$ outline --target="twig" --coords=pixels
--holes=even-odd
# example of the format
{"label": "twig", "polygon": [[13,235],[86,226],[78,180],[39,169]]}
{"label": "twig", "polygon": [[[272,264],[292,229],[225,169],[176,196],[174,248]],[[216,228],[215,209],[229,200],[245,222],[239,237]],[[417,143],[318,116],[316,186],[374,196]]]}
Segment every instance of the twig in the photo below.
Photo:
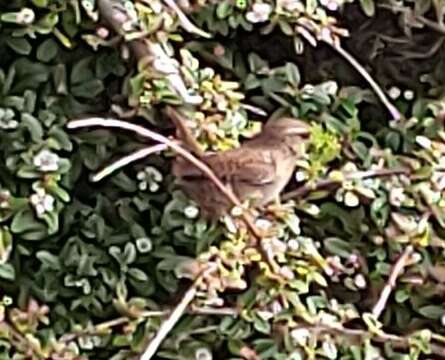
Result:
{"label": "twig", "polygon": [[445,26],[442,24],[433,21],[421,15],[415,14],[412,9],[388,4],[377,4],[378,7],[395,12],[403,13],[411,15],[413,19],[435,31],[443,35],[445,35]]}
{"label": "twig", "polygon": [[[378,334],[371,334],[368,330],[347,328],[340,325],[335,325],[317,324],[306,328],[310,331],[316,332],[340,334],[352,337],[365,338],[369,338],[373,341],[379,343],[389,343],[396,348],[403,349],[409,349],[412,344],[410,337],[386,333],[380,330]],[[445,359],[445,348],[442,346],[435,343],[431,343],[430,346],[431,353],[441,358]]]}
{"label": "twig", "polygon": [[163,0],[165,4],[169,7],[177,14],[179,21],[181,25],[187,32],[192,33],[206,38],[210,38],[213,36],[212,35],[204,31],[193,24],[177,5],[175,0]]}
{"label": "twig", "polygon": [[402,114],[399,111],[389,100],[384,92],[378,84],[360,63],[348,52],[341,46],[339,42],[335,42],[323,41],[328,44],[348,61],[355,69],[369,84],[377,96],[387,109],[392,116],[393,120],[398,121],[402,118]]}
{"label": "twig", "polygon": [[215,269],[208,268],[201,273],[183,296],[181,300],[171,313],[167,320],[162,323],[156,334],[140,357],[140,360],[150,360],[155,354],[158,348],[164,339],[174,327],[184,313],[189,304],[193,301],[197,292],[197,289],[203,279],[206,275]]}
{"label": "twig", "polygon": [[372,314],[378,319],[385,308],[390,295],[396,285],[397,278],[399,277],[407,263],[414,249],[412,245],[407,246],[402,254],[394,265],[392,269],[389,277],[387,282],[381,292],[379,298],[377,302],[374,306],[372,310]]}
{"label": "twig", "polygon": [[268,115],[267,112],[260,108],[259,107],[243,103],[241,103],[240,106],[245,109],[245,110],[253,113],[254,114],[261,116],[266,116]]}
{"label": "twig", "polygon": [[158,144],[153,146],[147,147],[136,151],[129,155],[125,156],[109,165],[98,173],[91,177],[91,181],[96,182],[101,180],[115,171],[135,161],[139,160],[148,156],[154,153],[164,151],[168,149],[168,145],[164,144]]}
{"label": "twig", "polygon": [[[109,118],[93,117],[89,118],[70,121],[66,126],[70,129],[99,126],[99,127],[118,128],[128,130],[136,133],[143,137],[148,138],[159,143],[166,145],[199,169],[208,177],[228,200],[235,206],[241,207],[241,203],[240,201],[231,190],[226,187],[209,167],[199,159],[183,148],[175,142],[160,134],[138,125],[115,119]],[[255,238],[259,239],[261,236],[252,219],[245,211],[243,211],[241,217]]]}
{"label": "twig", "polygon": [[298,188],[283,195],[282,198],[284,200],[288,200],[296,198],[300,198],[306,195],[311,192],[316,191],[333,186],[340,186],[344,180],[357,180],[369,178],[379,177],[383,177],[395,175],[410,174],[409,169],[405,168],[396,168],[394,169],[386,169],[372,170],[362,171],[345,174],[343,178],[338,180],[331,179],[327,179],[319,181],[314,184],[310,185],[305,185]]}
{"label": "twig", "polygon": [[[153,317],[165,317],[173,311],[169,309],[167,310],[150,310],[139,312],[137,314],[137,318],[125,316],[120,317],[94,325],[92,328],[88,328],[66,334],[62,336],[59,340],[61,342],[67,343],[79,337],[89,335],[103,335],[105,331],[118,326],[127,324],[134,320],[140,322]],[[230,308],[226,307],[222,308],[217,308],[203,307],[195,308],[191,307],[184,312],[192,315],[231,316],[235,316],[239,315],[239,311],[234,308]]]}

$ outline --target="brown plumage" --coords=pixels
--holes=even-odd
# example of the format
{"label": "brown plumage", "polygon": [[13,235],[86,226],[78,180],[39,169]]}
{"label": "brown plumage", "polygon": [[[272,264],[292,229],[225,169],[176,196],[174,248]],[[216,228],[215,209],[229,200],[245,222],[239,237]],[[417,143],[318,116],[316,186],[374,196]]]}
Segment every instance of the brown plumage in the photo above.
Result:
{"label": "brown plumage", "polygon": [[[245,142],[238,148],[214,154],[197,154],[215,173],[224,184],[233,191],[240,201],[251,200],[254,206],[262,206],[276,199],[289,181],[294,171],[297,159],[304,154],[305,139],[309,136],[309,125],[302,121],[292,118],[284,117],[279,119],[269,121],[264,127],[262,132],[254,138]],[[186,160],[178,156],[173,163],[173,173],[176,177],[180,186],[187,195],[199,205],[204,215],[209,218],[217,218],[231,209],[233,205],[200,170]],[[182,137],[186,131],[177,114],[168,114],[174,116],[174,120]],[[197,149],[196,144],[190,144],[190,137],[186,136],[185,145],[192,149]]]}

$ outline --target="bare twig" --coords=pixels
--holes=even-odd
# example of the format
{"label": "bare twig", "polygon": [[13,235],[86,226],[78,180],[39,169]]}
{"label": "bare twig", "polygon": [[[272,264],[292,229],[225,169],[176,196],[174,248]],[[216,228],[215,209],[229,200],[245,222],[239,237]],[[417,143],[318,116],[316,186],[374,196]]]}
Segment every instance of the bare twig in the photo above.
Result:
{"label": "bare twig", "polygon": [[[149,310],[138,313],[136,318],[125,316],[120,317],[94,325],[93,327],[80,330],[63,335],[59,340],[60,342],[67,343],[79,337],[89,335],[94,335],[98,336],[106,334],[108,330],[118,326],[125,325],[133,321],[141,322],[153,317],[163,317],[172,313],[171,309],[166,310]],[[226,307],[222,308],[200,307],[190,307],[184,312],[191,315],[231,316],[235,316],[239,315],[239,311],[234,308],[230,308]]]}
{"label": "bare twig", "polygon": [[101,180],[115,171],[133,162],[144,158],[154,153],[165,151],[169,147],[165,144],[159,144],[152,146],[148,147],[138,150],[127,156],[123,157],[109,165],[98,173],[91,177],[91,181],[96,182]]}
{"label": "bare twig", "polygon": [[[351,337],[356,337],[360,339],[369,338],[374,342],[383,344],[388,342],[396,348],[403,349],[408,349],[412,346],[412,342],[408,336],[404,336],[386,333],[381,331],[377,334],[372,334],[368,331],[363,329],[353,329],[344,327],[341,325],[335,325],[318,324],[306,327],[309,331],[319,333],[325,333],[345,335]],[[445,347],[442,346],[436,343],[431,343],[430,346],[431,353],[440,358],[445,359]]]}
{"label": "bare twig", "polygon": [[385,4],[377,4],[378,7],[395,12],[408,14],[416,21],[441,34],[445,36],[445,26],[442,24],[431,20],[421,15],[415,14],[411,8],[398,6],[389,4]]}
{"label": "bare twig", "polygon": [[180,23],[183,28],[188,32],[191,33],[207,38],[211,38],[213,36],[212,35],[204,31],[193,24],[183,12],[176,3],[176,1],[174,0],[163,0],[165,4],[171,8],[177,15]]}
{"label": "bare twig", "polygon": [[374,306],[372,310],[372,314],[378,319],[385,308],[390,295],[396,285],[397,278],[399,277],[407,263],[414,249],[412,245],[407,246],[402,254],[394,265],[392,269],[389,277],[387,282],[381,292],[379,298],[377,302]]}
{"label": "bare twig", "polygon": [[155,354],[158,348],[162,342],[179,320],[184,313],[186,309],[195,297],[198,287],[205,276],[215,270],[209,267],[201,273],[190,287],[183,296],[181,300],[171,313],[167,320],[162,323],[156,334],[152,339],[140,358],[140,360],[150,360]]}
{"label": "bare twig", "polygon": [[357,180],[369,178],[379,177],[383,177],[395,175],[410,174],[410,170],[407,168],[397,168],[393,169],[384,169],[361,171],[352,173],[344,174],[343,178],[338,180],[332,179],[327,179],[319,181],[313,184],[308,185],[304,185],[298,188],[283,195],[282,198],[284,200],[288,200],[303,197],[309,193],[327,188],[341,186],[342,182],[346,180]]}
{"label": "bare twig", "polygon": [[397,121],[401,119],[402,115],[399,111],[389,100],[385,93],[378,84],[360,63],[348,52],[341,46],[339,42],[332,42],[324,41],[328,44],[348,61],[355,69],[369,84],[377,96],[390,113],[393,119]]}

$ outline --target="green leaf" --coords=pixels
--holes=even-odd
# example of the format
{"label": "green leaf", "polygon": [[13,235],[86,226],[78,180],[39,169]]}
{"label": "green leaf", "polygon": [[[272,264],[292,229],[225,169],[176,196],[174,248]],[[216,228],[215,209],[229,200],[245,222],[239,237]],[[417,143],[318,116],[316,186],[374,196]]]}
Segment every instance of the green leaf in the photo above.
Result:
{"label": "green leaf", "polygon": [[26,113],[22,113],[21,118],[21,122],[24,127],[28,130],[31,136],[32,141],[37,142],[43,137],[43,129],[39,120],[30,114]]}
{"label": "green leaf", "polygon": [[21,55],[28,55],[31,53],[32,47],[28,40],[24,38],[7,38],[6,42],[10,48],[11,48],[17,53]]}
{"label": "green leaf", "polygon": [[327,251],[334,255],[337,255],[344,258],[349,258],[351,254],[353,249],[354,249],[352,245],[348,242],[339,238],[333,237],[331,237],[324,240],[323,243]]}
{"label": "green leaf", "polygon": [[13,268],[12,264],[0,264],[0,278],[3,279],[12,281],[15,280],[15,275],[16,277],[14,266]]}
{"label": "green leaf", "polygon": [[375,5],[374,0],[360,0],[360,5],[364,13],[369,17],[371,17],[375,15]]}
{"label": "green leaf", "polygon": [[441,306],[437,305],[427,305],[418,309],[418,312],[425,317],[429,319],[437,320],[441,318],[445,313],[445,308]]}
{"label": "green leaf", "polygon": [[48,62],[55,58],[57,56],[58,50],[58,46],[55,40],[51,38],[50,38],[46,40],[37,48],[36,56],[38,60],[44,62]]}
{"label": "green leaf", "polygon": [[49,5],[48,4],[49,0],[31,0],[34,5],[38,7],[45,8]]}
{"label": "green leaf", "polygon": [[101,81],[97,79],[93,79],[88,81],[75,85],[71,87],[70,91],[73,96],[89,99],[91,99],[99,95],[105,88],[102,81]]}
{"label": "green leaf", "polygon": [[13,239],[12,235],[7,227],[1,227],[0,230],[0,264],[3,264],[7,262],[11,253],[13,244]]}

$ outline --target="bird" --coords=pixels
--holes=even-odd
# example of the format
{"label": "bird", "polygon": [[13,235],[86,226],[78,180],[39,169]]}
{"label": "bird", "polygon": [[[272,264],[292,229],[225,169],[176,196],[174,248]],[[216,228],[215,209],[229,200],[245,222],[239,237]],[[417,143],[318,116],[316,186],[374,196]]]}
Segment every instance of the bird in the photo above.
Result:
{"label": "bird", "polygon": [[[298,160],[304,156],[306,144],[310,134],[310,125],[304,121],[290,117],[284,117],[267,121],[260,133],[237,148],[215,153],[203,153],[192,139],[179,115],[169,111],[169,115],[173,117],[176,125],[180,128],[177,133],[186,138],[185,145],[195,153],[237,197],[242,202],[250,200],[253,207],[262,207],[273,201],[279,201],[279,195],[290,180],[295,169]],[[217,219],[229,212],[233,206],[231,202],[202,171],[182,157],[177,156],[173,161],[172,172],[184,193],[198,205],[204,217],[212,219]]]}

